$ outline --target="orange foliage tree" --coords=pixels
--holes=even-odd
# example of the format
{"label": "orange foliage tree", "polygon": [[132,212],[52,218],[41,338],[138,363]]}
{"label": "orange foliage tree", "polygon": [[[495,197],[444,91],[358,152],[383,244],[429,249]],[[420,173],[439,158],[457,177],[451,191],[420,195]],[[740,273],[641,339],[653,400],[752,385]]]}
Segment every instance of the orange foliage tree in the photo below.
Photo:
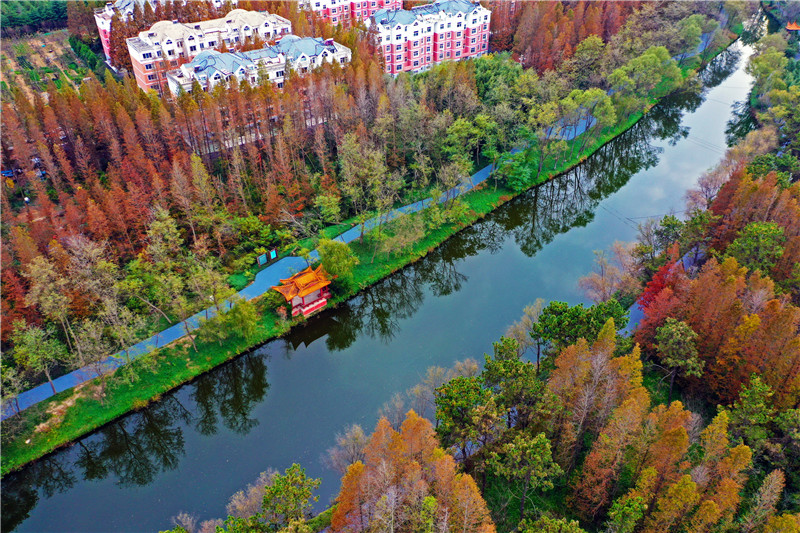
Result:
{"label": "orange foliage tree", "polygon": [[431,423],[420,417],[413,410],[408,412],[399,432],[394,430],[386,418],[380,419],[365,449],[365,462],[358,461],[350,465],[344,477],[332,518],[331,531],[356,532],[389,529],[400,532],[431,530],[444,526],[450,531],[461,533],[493,533],[495,529],[484,501],[472,477],[468,474],[458,473],[454,459],[440,448]]}

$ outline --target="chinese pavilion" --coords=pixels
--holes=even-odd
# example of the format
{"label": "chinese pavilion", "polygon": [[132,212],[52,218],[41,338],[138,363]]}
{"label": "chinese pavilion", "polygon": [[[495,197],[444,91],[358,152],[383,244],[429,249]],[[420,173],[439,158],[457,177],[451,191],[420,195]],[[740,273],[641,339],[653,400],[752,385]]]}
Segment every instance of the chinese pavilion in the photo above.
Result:
{"label": "chinese pavilion", "polygon": [[283,295],[287,302],[292,304],[292,317],[301,313],[307,316],[325,307],[327,300],[331,295],[328,287],[331,282],[331,277],[321,265],[314,270],[311,266],[287,279],[281,279],[281,285],[271,287]]}
{"label": "chinese pavilion", "polygon": [[792,22],[788,23],[787,24],[786,29],[789,31],[800,31],[800,25],[796,22],[790,23]]}

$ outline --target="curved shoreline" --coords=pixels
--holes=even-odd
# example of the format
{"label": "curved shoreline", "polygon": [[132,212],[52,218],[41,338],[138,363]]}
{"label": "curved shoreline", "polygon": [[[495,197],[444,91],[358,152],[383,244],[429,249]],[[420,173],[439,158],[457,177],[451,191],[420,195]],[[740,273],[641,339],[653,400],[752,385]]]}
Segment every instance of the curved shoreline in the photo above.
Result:
{"label": "curved shoreline", "polygon": [[[180,342],[159,349],[153,359],[154,371],[141,369],[140,380],[135,383],[116,383],[109,386],[109,396],[103,406],[93,399],[85,399],[85,391],[92,386],[64,391],[22,415],[28,419],[29,430],[41,418],[47,407],[77,396],[77,404],[65,414],[60,424],[47,432],[34,435],[30,444],[23,443],[21,438],[8,444],[3,455],[3,475],[53,451],[157,399],[164,393],[190,382],[221,364],[286,333],[293,326],[305,323],[303,318],[285,322],[275,321],[276,317],[269,312],[262,315],[266,322],[259,326],[258,333],[249,339],[229,339],[222,345],[204,345],[198,353],[190,353],[188,346]],[[419,260],[463,229],[470,226],[524,191],[514,193],[506,189],[492,190],[490,185],[463,195],[471,210],[457,223],[449,224],[429,232],[404,255],[374,264],[363,264],[357,275],[357,283],[351,290],[332,299],[331,306],[350,299],[389,275]],[[635,125],[660,98],[653,100],[646,110],[635,114],[596,138],[583,152],[546,173],[528,190],[557,177],[577,166],[601,148]],[[734,40],[715,54],[714,58],[731,45]],[[475,174],[486,171],[490,166]],[[143,364],[137,360],[134,365]]]}

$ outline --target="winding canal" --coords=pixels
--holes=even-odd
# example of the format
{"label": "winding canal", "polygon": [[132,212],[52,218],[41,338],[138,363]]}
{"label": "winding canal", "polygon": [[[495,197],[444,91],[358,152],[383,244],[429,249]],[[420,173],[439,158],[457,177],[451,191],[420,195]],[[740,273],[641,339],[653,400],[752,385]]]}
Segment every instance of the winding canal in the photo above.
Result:
{"label": "winding canal", "polygon": [[428,366],[447,366],[469,357],[478,359],[520,314],[523,307],[537,299],[582,302],[576,281],[592,268],[593,250],[608,248],[615,240],[633,240],[637,224],[647,217],[682,212],[684,194],[702,172],[715,164],[724,153],[726,122],[731,118],[733,102],[745,100],[752,80],[743,70],[750,49],[737,44],[716,59],[700,76],[705,89],[673,95],[651,111],[642,121],[569,173],[524,194],[445,243],[430,256],[388,278],[346,304],[317,316],[286,338],[272,341],[174,391],[148,408],[129,415],[6,478],[2,482],[2,531],[155,531],[172,527],[170,518],[182,511],[197,515],[200,520],[224,516],[227,499],[270,467],[281,471],[295,461],[303,465],[311,476],[321,477],[320,508],[338,491],[338,476],[323,465],[320,456],[346,424],[359,423],[368,431],[374,427],[380,405],[419,381]]}

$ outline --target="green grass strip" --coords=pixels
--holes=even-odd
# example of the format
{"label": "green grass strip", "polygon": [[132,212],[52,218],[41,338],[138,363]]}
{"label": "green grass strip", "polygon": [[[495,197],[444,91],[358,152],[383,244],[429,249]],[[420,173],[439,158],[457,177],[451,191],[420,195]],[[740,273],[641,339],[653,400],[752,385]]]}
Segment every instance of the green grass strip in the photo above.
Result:
{"label": "green grass strip", "polygon": [[[98,380],[63,392],[27,409],[16,420],[4,422],[7,430],[11,424],[18,424],[15,438],[3,438],[1,473],[5,475],[134,410],[141,409],[164,394],[246,351],[284,334],[294,325],[306,322],[302,316],[282,322],[273,311],[265,310],[256,332],[249,338],[230,338],[220,343],[198,343],[198,354],[186,338],[151,353],[116,371],[113,378],[109,378],[102,401],[88,392],[98,387]],[[334,296],[330,301],[330,306],[335,306],[404,267],[419,260],[462,229],[476,222],[516,195],[504,187],[494,188],[490,177],[483,185],[462,196],[470,210],[456,223],[447,224],[430,231],[405,253],[387,257],[379,253],[374,263],[370,262],[373,254],[368,244],[353,243],[353,247],[362,262],[354,271],[354,283],[349,291]],[[652,106],[643,111],[633,114],[622,123],[608,129],[587,145],[583,152],[542,173],[534,186],[560,175],[578,165],[604,145],[632,127]],[[45,431],[34,432],[34,427],[47,422],[51,417],[47,410],[57,410],[62,403],[74,403],[64,410],[62,421]],[[350,224],[342,224],[333,228],[328,235],[333,236],[348,228]],[[132,382],[118,377],[125,372],[137,374],[138,379]]]}

